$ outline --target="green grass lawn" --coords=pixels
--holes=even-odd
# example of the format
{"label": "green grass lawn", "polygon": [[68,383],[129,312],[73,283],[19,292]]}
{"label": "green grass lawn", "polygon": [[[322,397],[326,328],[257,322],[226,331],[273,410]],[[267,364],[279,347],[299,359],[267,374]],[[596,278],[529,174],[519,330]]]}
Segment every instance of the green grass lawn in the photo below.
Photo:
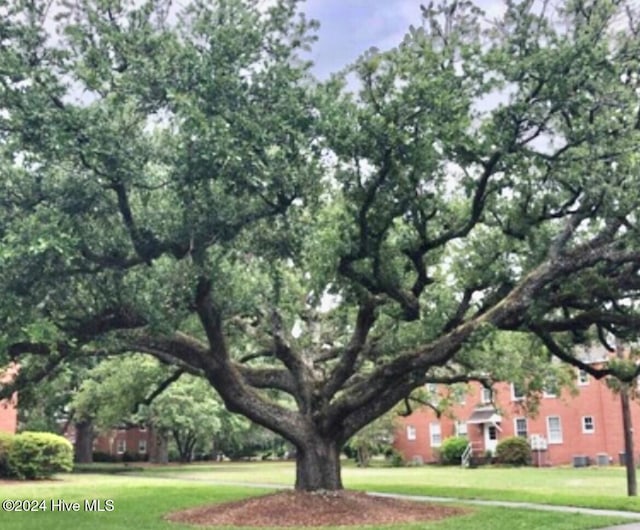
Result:
{"label": "green grass lawn", "polygon": [[[630,498],[626,496],[625,472],[622,467],[583,468],[510,468],[484,467],[476,469],[463,469],[459,467],[428,466],[403,468],[385,468],[375,467],[363,469],[348,465],[343,468],[344,487],[372,491],[462,498],[491,499],[635,511],[640,512],[640,498]],[[175,466],[145,469],[145,473],[196,479],[235,482],[246,482],[291,485],[294,481],[294,468],[291,462],[271,462],[267,463],[221,463],[209,465]]]}
{"label": "green grass lawn", "polygon": [[[191,471],[178,471],[175,478],[154,478],[152,471],[145,478],[126,475],[103,475],[87,474],[64,476],[55,481],[28,483],[0,484],[0,497],[16,499],[62,499],[68,502],[81,502],[85,499],[113,499],[115,509],[111,512],[89,513],[82,511],[78,513],[61,512],[11,513],[0,511],[0,527],[4,530],[70,530],[90,528],[94,530],[154,530],[185,529],[191,527],[165,522],[162,518],[164,514],[185,507],[232,500],[269,491],[252,488],[208,484],[191,478]],[[359,526],[358,530],[373,529],[392,529],[475,530],[487,528],[494,530],[526,530],[530,529],[573,530],[597,528],[618,522],[626,522],[621,519],[498,508],[472,508],[472,513],[438,522],[387,526]],[[232,466],[221,467],[228,476],[232,475],[237,480],[241,476],[246,480],[261,474],[260,470],[264,469],[266,474],[289,471],[284,467],[254,466],[241,466],[244,474]],[[203,470],[206,475],[215,472]]]}

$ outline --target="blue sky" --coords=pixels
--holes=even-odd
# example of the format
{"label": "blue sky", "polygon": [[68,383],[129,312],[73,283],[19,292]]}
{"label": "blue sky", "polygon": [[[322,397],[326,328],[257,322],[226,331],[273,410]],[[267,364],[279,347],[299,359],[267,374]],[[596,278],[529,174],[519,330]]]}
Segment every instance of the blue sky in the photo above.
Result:
{"label": "blue sky", "polygon": [[[317,76],[324,78],[352,62],[362,53],[373,46],[383,50],[398,44],[406,32],[410,24],[419,25],[421,21],[420,3],[428,3],[428,0],[307,0],[304,9],[308,16],[320,21],[319,40],[313,48],[312,58],[316,64],[314,70]],[[502,0],[476,0],[476,4],[492,18],[500,13],[503,4]]]}

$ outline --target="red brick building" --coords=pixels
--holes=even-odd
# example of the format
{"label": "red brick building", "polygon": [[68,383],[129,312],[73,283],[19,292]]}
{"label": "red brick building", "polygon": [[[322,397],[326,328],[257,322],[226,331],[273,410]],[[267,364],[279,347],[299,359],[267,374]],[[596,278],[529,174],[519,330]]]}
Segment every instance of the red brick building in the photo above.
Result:
{"label": "red brick building", "polygon": [[[493,393],[478,383],[468,384],[468,393],[453,406],[450,417],[443,414],[439,419],[432,409],[425,407],[402,419],[396,434],[394,445],[403,455],[407,461],[434,462],[438,460],[438,452],[443,440],[449,437],[459,435],[467,436],[472,446],[474,456],[484,456],[488,450],[493,452],[501,439],[513,436],[524,436],[534,445],[540,444],[543,449],[532,453],[534,465],[561,465],[574,463],[574,457],[588,457],[591,463],[619,462],[620,454],[624,452],[621,400],[602,380],[596,380],[584,372],[576,371],[577,395],[565,389],[557,395],[548,393],[542,395],[537,413],[533,416],[527,415],[517,388],[506,382],[495,385]],[[635,428],[634,447],[640,453],[640,401],[631,400],[632,421]],[[438,393],[448,391],[442,388],[430,387],[428,391]]]}
{"label": "red brick building", "polygon": [[[94,434],[93,438],[92,447],[94,455],[100,453],[118,460],[122,459],[134,461],[140,461],[147,460],[152,449],[153,440],[151,431],[143,426],[129,426],[121,428],[115,428],[104,433]],[[69,441],[75,445],[77,435],[75,425],[69,423],[64,431],[64,435]]]}
{"label": "red brick building", "polygon": [[[0,401],[0,432],[4,432],[15,433],[17,428],[17,420],[18,416],[17,409],[17,396],[15,395],[9,400]],[[0,382],[6,382],[12,378],[13,378],[17,371],[17,367],[12,367],[0,377]]]}
{"label": "red brick building", "polygon": [[105,434],[98,436],[94,441],[94,452],[112,455],[117,458],[127,458],[138,460],[146,460],[148,457],[150,438],[148,429],[144,427],[130,427],[128,428],[114,429]]}

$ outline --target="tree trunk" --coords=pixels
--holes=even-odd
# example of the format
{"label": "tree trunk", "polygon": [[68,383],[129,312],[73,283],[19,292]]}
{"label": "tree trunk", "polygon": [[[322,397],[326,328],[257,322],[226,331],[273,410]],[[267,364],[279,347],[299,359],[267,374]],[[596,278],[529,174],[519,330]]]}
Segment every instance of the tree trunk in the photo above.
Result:
{"label": "tree trunk", "polygon": [[[620,387],[621,406],[624,440],[625,458],[625,462],[627,485],[627,492],[628,496],[637,496],[637,483],[633,442],[633,430],[630,405],[630,392],[629,383],[621,382]],[[617,357],[621,359],[625,359],[625,348],[621,342],[617,339],[616,344]]]}
{"label": "tree trunk", "polygon": [[84,420],[75,423],[75,442],[74,461],[77,463],[87,464],[93,462],[93,425],[91,420]]}
{"label": "tree trunk", "polygon": [[335,441],[318,438],[309,440],[303,447],[297,446],[296,463],[296,478],[295,489],[303,491],[332,490],[342,490],[340,459],[340,446]]}
{"label": "tree trunk", "polygon": [[630,407],[629,398],[629,389],[627,383],[622,383],[621,398],[625,454],[625,461],[627,484],[627,492],[628,496],[637,496],[637,485],[633,441],[633,431]]}
{"label": "tree trunk", "polygon": [[162,464],[168,464],[168,445],[167,436],[161,431],[156,429],[152,426],[150,427],[149,446],[149,460],[151,463]]}

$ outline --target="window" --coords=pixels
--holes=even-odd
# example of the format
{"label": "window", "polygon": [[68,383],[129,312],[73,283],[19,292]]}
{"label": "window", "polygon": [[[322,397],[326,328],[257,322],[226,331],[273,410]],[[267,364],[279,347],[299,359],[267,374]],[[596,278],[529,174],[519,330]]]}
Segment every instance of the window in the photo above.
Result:
{"label": "window", "polygon": [[560,417],[556,416],[547,416],[547,425],[548,443],[553,444],[558,444],[563,442],[562,429]]}
{"label": "window", "polygon": [[493,393],[491,389],[490,388],[482,387],[481,394],[481,403],[486,404],[491,403],[492,401]]}
{"label": "window", "polygon": [[126,451],[126,439],[119,439],[118,441],[117,439],[117,444],[116,448],[117,454],[124,454]]}
{"label": "window", "polygon": [[585,433],[591,434],[591,433],[595,432],[595,428],[594,419],[592,416],[584,416],[582,419],[582,432]]}
{"label": "window", "polygon": [[147,451],[147,440],[143,439],[140,439],[138,443],[138,452],[142,454],[145,454]]}
{"label": "window", "polygon": [[430,424],[430,442],[432,447],[437,447],[441,446],[442,439],[441,434],[441,428],[440,423],[434,422]]}
{"label": "window", "polygon": [[488,426],[488,436],[489,440],[493,440],[491,441],[497,440],[497,427],[494,425],[490,425],[492,426]]}
{"label": "window", "polygon": [[516,383],[512,383],[511,387],[512,391],[512,400],[517,401],[515,400],[520,400],[524,399],[525,393],[525,392],[522,386]]}
{"label": "window", "polygon": [[579,370],[578,373],[578,384],[581,385],[588,385],[589,383],[589,374],[584,370]]}
{"label": "window", "polygon": [[407,440],[412,441],[416,440],[416,430],[415,426],[411,425],[407,425],[406,430],[406,434]]}
{"label": "window", "polygon": [[455,423],[455,427],[456,435],[459,436],[467,436],[468,433],[467,426],[466,422],[462,422],[458,421]]}
{"label": "window", "polygon": [[437,405],[439,400],[438,389],[436,383],[427,383],[426,386],[427,400],[433,405]]}
{"label": "window", "polygon": [[546,381],[543,388],[543,397],[556,397],[558,394],[558,383],[555,377],[549,377]]}
{"label": "window", "polygon": [[514,427],[515,435],[519,437],[527,438],[528,434],[527,418],[516,418],[514,421]]}

